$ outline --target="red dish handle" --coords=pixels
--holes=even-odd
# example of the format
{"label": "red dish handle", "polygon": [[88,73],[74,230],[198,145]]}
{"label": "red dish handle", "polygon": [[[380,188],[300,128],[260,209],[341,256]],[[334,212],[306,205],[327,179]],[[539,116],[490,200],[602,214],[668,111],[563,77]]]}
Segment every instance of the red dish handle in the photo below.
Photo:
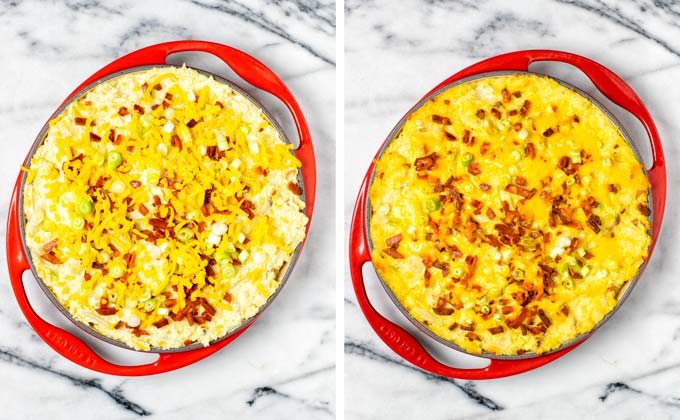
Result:
{"label": "red dish handle", "polygon": [[11,284],[19,305],[28,322],[39,336],[59,354],[79,365],[102,373],[125,376],[143,376],[161,373],[177,369],[189,365],[214,353],[231,342],[244,332],[247,327],[223,340],[204,348],[184,352],[160,354],[158,359],[154,362],[146,365],[128,366],[116,365],[105,360],[89,348],[82,340],[68,332],[47,322],[40,317],[31,306],[25,291],[22,279],[23,272],[31,270],[22,245],[18,207],[21,179],[20,174],[15,185],[10,206],[7,227],[7,260]]}
{"label": "red dish handle", "polygon": [[253,57],[237,49],[225,45],[206,41],[189,40],[169,42],[153,45],[133,52],[116,60],[100,70],[84,82],[67,98],[65,102],[88,85],[101,78],[117,72],[137,66],[166,64],[166,60],[169,55],[175,53],[194,51],[207,52],[219,58],[233,70],[237,75],[250,84],[273,95],[283,102],[293,117],[300,143],[299,147],[295,151],[296,157],[301,161],[306,205],[306,214],[311,221],[315,199],[316,185],[316,170],[313,146],[310,132],[302,111],[294,97],[282,80],[265,65]]}
{"label": "red dish handle", "polygon": [[558,358],[577,347],[580,342],[557,352],[535,358],[514,360],[506,360],[492,359],[486,367],[469,369],[452,367],[443,364],[430,355],[424,347],[411,334],[401,327],[385,318],[375,310],[369,300],[365,287],[362,269],[363,265],[371,260],[366,234],[365,215],[367,188],[373,168],[372,164],[362,184],[352,218],[349,242],[350,270],[353,286],[360,307],[371,326],[377,334],[393,351],[406,360],[420,368],[438,375],[455,378],[477,380],[499,378],[517,374],[537,368]]}
{"label": "red dish handle", "polygon": [[[207,347],[184,352],[160,354],[156,361],[147,365],[127,366],[117,365],[107,361],[94,352],[81,340],[70,333],[51,324],[40,318],[30,305],[23,285],[22,274],[31,269],[22,244],[18,209],[21,180],[21,174],[16,182],[9,210],[7,229],[7,257],[11,283],[19,305],[27,320],[39,336],[58,353],[77,364],[102,373],[125,376],[141,376],[161,373],[187,366],[212,354],[229,344],[244,332],[251,325],[253,321],[228,337]],[[311,222],[316,190],[316,169],[311,135],[299,105],[283,82],[266,66],[254,58],[239,50],[220,44],[202,41],[177,41],[155,45],[135,51],[107,65],[85,81],[66,99],[64,103],[87,86],[101,78],[120,71],[139,66],[165,64],[168,56],[173,53],[191,51],[201,51],[210,53],[221,59],[241,77],[252,85],[268,92],[283,102],[292,114],[300,141],[300,145],[294,152],[301,162],[306,204],[306,213]]]}
{"label": "red dish handle", "polygon": [[660,137],[649,111],[635,92],[626,82],[613,72],[599,63],[579,55],[566,52],[551,50],[526,50],[504,54],[487,59],[473,65],[455,74],[440,84],[425,96],[428,96],[454,81],[486,72],[515,70],[520,71],[527,71],[530,64],[539,61],[555,61],[570,64],[581,70],[593,83],[601,93],[613,102],[635,115],[645,129],[650,141],[653,161],[652,166],[647,172],[651,184],[652,196],[653,223],[651,235],[652,241],[649,252],[651,256],[660,231],[666,197],[666,176],[665,161]]}

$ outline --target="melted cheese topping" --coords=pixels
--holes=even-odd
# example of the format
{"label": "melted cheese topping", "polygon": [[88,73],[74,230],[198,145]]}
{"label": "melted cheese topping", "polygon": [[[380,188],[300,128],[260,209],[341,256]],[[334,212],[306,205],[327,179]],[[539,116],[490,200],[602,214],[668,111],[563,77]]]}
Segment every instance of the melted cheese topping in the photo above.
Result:
{"label": "melted cheese topping", "polygon": [[27,243],[38,274],[62,305],[80,321],[99,332],[139,350],[176,348],[198,342],[204,345],[229,333],[258,312],[280,285],[280,275],[304,236],[307,222],[298,184],[299,162],[270,121],[254,103],[229,87],[191,69],[165,67],[131,73],[101,83],[73,102],[50,123],[48,134],[31,159],[23,195]]}
{"label": "melted cheese topping", "polygon": [[370,234],[375,268],[409,313],[435,334],[474,354],[510,355],[550,351],[589,331],[615,307],[625,285],[633,279],[649,253],[648,183],[644,169],[614,123],[589,100],[549,78],[532,75],[511,75],[485,78],[455,86],[429,100],[413,112],[377,162],[370,192]]}

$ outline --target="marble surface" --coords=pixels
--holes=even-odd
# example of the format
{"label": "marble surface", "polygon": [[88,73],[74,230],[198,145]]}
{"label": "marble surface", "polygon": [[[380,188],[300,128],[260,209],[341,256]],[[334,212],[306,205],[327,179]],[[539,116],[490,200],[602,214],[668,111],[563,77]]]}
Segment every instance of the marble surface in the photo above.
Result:
{"label": "marble surface", "polygon": [[[571,353],[549,365],[515,377],[477,382],[442,378],[423,372],[400,359],[378,339],[358,308],[348,275],[345,280],[345,419],[354,419],[607,419],[680,419],[680,286],[678,282],[680,242],[678,214],[680,199],[675,192],[680,180],[678,139],[680,132],[677,112],[680,102],[680,6],[670,1],[561,0],[543,1],[466,1],[406,0],[398,2],[347,0],[345,4],[345,157],[345,225],[348,230],[352,207],[363,175],[378,148],[397,121],[420,97],[445,78],[480,59],[509,51],[537,48],[566,50],[593,58],[618,73],[636,90],[651,111],[662,137],[668,165],[669,193],[662,235],[646,272],[624,306],[597,334]],[[369,295],[380,312],[405,326],[404,318],[392,308],[369,263],[364,268]],[[539,63],[532,70],[553,74],[593,92],[593,86],[578,72],[567,66]],[[443,360],[457,366],[484,366],[484,362],[430,343],[428,347]],[[638,125],[631,128],[643,156],[649,157],[647,142]],[[633,119],[614,109],[627,126]]]}
{"label": "marble surface", "polygon": [[[306,419],[333,419],[335,410],[335,282],[333,233],[334,208],[335,136],[335,4],[332,0],[284,1],[229,1],[207,0],[167,1],[125,1],[71,0],[52,2],[0,0],[0,40],[3,62],[0,72],[0,148],[0,238],[4,248],[5,223],[11,190],[20,164],[39,130],[59,103],[83,80],[110,61],[133,50],[159,42],[182,39],[204,39],[232,45],[254,55],[278,73],[289,86],[305,113],[315,142],[318,170],[317,204],[308,243],[285,289],[255,325],[236,341],[208,359],[178,371],[153,377],[125,378],[96,374],[61,358],[36,336],[21,314],[9,286],[4,249],[0,256],[0,419],[130,419],[140,417],[171,419],[203,418]],[[25,280],[31,301],[49,321],[68,326],[42,295],[29,274]],[[174,63],[184,62],[227,76],[231,75],[217,58],[199,54],[185,54],[171,58]],[[98,349],[119,362],[134,363],[149,359],[99,345]],[[265,94],[250,88],[289,127],[289,119],[281,107]]]}

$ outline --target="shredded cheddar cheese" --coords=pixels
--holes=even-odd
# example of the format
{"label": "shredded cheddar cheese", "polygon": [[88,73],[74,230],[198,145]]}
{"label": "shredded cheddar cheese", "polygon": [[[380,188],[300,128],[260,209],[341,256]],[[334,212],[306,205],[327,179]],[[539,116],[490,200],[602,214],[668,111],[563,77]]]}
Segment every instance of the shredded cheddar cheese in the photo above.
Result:
{"label": "shredded cheddar cheese", "polygon": [[[255,104],[228,86],[187,68],[164,67],[126,74],[100,84],[70,104],[62,113],[53,119],[45,139],[31,159],[23,195],[27,241],[39,275],[61,303],[76,319],[108,336],[137,349],[180,347],[196,341],[205,345],[238,327],[245,320],[253,316],[279,286],[278,274],[303,238],[307,221],[302,198],[287,186],[297,185],[300,163],[272,124]],[[256,262],[249,255],[264,255]]]}

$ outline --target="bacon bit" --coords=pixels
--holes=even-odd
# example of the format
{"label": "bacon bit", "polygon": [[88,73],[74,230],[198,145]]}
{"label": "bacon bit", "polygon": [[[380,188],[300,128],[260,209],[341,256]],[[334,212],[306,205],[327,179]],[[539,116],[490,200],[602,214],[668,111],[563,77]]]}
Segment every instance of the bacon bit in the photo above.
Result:
{"label": "bacon bit", "polygon": [[516,110],[511,110],[509,111],[508,112],[508,116],[514,116],[518,114],[518,111]]}
{"label": "bacon bit", "polygon": [[223,299],[227,302],[230,303],[232,302],[232,296],[228,291],[227,294],[226,292]]}
{"label": "bacon bit", "polygon": [[133,188],[137,188],[141,186],[142,185],[141,181],[135,180],[131,181],[130,180],[130,184]]}
{"label": "bacon bit", "polygon": [[487,217],[492,220],[496,217],[495,212],[489,207],[486,212]]}
{"label": "bacon bit", "polygon": [[484,119],[485,117],[485,111],[482,109],[480,109],[476,111],[476,117],[480,119]]}
{"label": "bacon bit", "polygon": [[135,112],[137,112],[139,114],[144,114],[144,108],[137,104],[134,104],[133,108]]}
{"label": "bacon bit", "polygon": [[479,186],[482,191],[488,191],[492,188],[491,187],[490,185],[485,183],[481,183]]}
{"label": "bacon bit", "polygon": [[192,118],[187,124],[186,123],[187,127],[192,128],[197,125],[198,122],[193,119]]}
{"label": "bacon bit", "polygon": [[515,309],[511,306],[503,306],[502,309],[502,314],[506,314],[505,315],[512,313],[514,310]]}
{"label": "bacon bit", "polygon": [[650,209],[646,205],[639,203],[641,204],[638,204],[637,208],[640,212],[642,214],[645,216],[649,216],[651,213]]}
{"label": "bacon bit", "polygon": [[525,186],[527,183],[526,179],[524,177],[520,176],[515,176],[514,179],[514,183],[519,186]]}
{"label": "bacon bit", "polygon": [[600,228],[600,227],[602,223],[600,218],[596,215],[591,215],[587,222],[588,226],[597,234],[599,234],[601,229]]}
{"label": "bacon bit", "polygon": [[98,135],[92,132],[91,131],[89,136],[91,141],[98,142],[102,141],[101,140],[101,137]]}
{"label": "bacon bit", "polygon": [[483,142],[480,146],[480,154],[484,155],[485,154],[490,150],[491,144],[488,142]]}
{"label": "bacon bit", "polygon": [[158,91],[162,89],[162,85],[159,83],[158,83],[153,86],[153,89]]}
{"label": "bacon bit", "polygon": [[531,326],[531,325],[526,327],[533,335],[537,335],[543,333],[544,331],[543,327],[541,326]]}
{"label": "bacon bit", "polygon": [[491,334],[495,335],[503,332],[504,330],[504,328],[503,327],[499,325],[488,329]]}
{"label": "bacon bit", "polygon": [[422,157],[416,159],[414,163],[417,171],[430,170],[435,164],[438,157],[437,153],[434,152],[429,155]]}
{"label": "bacon bit", "polygon": [[552,136],[553,133],[554,135],[554,132],[552,128],[548,128],[543,132],[543,136],[548,137]]}
{"label": "bacon bit", "polygon": [[239,208],[248,214],[248,218],[252,220],[255,216],[255,213],[252,211],[255,209],[255,205],[250,201],[245,199]]}
{"label": "bacon bit", "polygon": [[440,116],[435,114],[433,114],[432,117],[432,121],[435,123],[445,125],[451,125],[451,120],[447,117]]}
{"label": "bacon bit", "polygon": [[164,98],[165,100],[170,101],[173,99],[173,95],[171,93],[167,92]]}
{"label": "bacon bit", "polygon": [[146,91],[148,87],[148,83],[146,82],[144,82],[141,87],[143,91]]}
{"label": "bacon bit", "polygon": [[474,324],[468,325],[461,324],[460,327],[461,330],[468,331],[473,331],[475,330],[475,326]]}
{"label": "bacon bit", "polygon": [[294,193],[293,194],[300,196],[302,193],[302,189],[296,184],[292,182],[289,182],[287,186],[290,191]]}
{"label": "bacon bit", "polygon": [[92,276],[91,275],[89,272],[85,272],[84,275],[84,280],[87,281],[91,280]]}
{"label": "bacon bit", "polygon": [[149,211],[146,206],[142,203],[140,203],[138,207],[138,209],[141,214],[145,216],[149,213]]}
{"label": "bacon bit", "polygon": [[438,315],[445,316],[451,315],[454,311],[454,308],[450,307],[435,307],[434,309],[433,307],[433,312]]}
{"label": "bacon bit", "polygon": [[268,171],[260,166],[258,166],[255,168],[255,172],[259,175],[263,176],[267,176],[268,175]]}
{"label": "bacon bit", "polygon": [[590,253],[592,252],[586,250],[585,254],[584,254],[583,258],[588,260],[593,258],[594,256],[594,254]]}
{"label": "bacon bit", "polygon": [[478,162],[472,162],[467,168],[467,172],[474,176],[476,176],[480,174],[481,173],[481,169]]}
{"label": "bacon bit", "polygon": [[579,123],[580,121],[580,120],[578,116],[577,115],[573,115],[572,120],[574,121],[572,122]]}
{"label": "bacon bit", "polygon": [[470,131],[468,130],[464,130],[464,132],[462,140],[463,143],[468,144],[470,141]]}
{"label": "bacon bit", "polygon": [[618,188],[613,184],[609,184],[608,187],[608,191],[612,193],[616,193],[618,192]]}
{"label": "bacon bit", "polygon": [[138,337],[142,336],[143,335],[150,335],[145,331],[138,328],[140,327],[137,327],[132,329],[132,334]]}
{"label": "bacon bit", "polygon": [[41,258],[53,264],[62,264],[62,262],[57,256],[52,253],[45,253],[41,255]]}
{"label": "bacon bit", "polygon": [[175,306],[177,304],[177,300],[175,299],[168,299],[164,302],[164,306],[167,308],[170,308]]}
{"label": "bacon bit", "polygon": [[117,309],[114,307],[100,307],[94,310],[99,314],[103,316],[107,316],[114,315],[117,313]]}
{"label": "bacon bit", "polygon": [[503,88],[502,92],[501,90],[503,104],[504,103],[508,103],[511,101],[511,97],[510,92],[506,89],[508,88]]}
{"label": "bacon bit", "polygon": [[525,100],[519,112],[521,116],[526,116],[530,108],[531,104],[532,103],[528,100]]}
{"label": "bacon bit", "polygon": [[549,328],[551,324],[551,321],[542,309],[539,309],[538,314],[538,316],[541,320],[547,329],[548,328]]}
{"label": "bacon bit", "polygon": [[115,144],[113,145],[118,145],[122,142],[123,138],[123,135],[119,134],[118,134],[113,142]]}
{"label": "bacon bit", "polygon": [[515,132],[519,132],[522,128],[522,124],[519,122],[518,122],[513,125],[513,129]]}
{"label": "bacon bit", "polygon": [[403,259],[404,257],[403,255],[398,252],[395,248],[391,247],[390,248],[386,248],[383,250],[385,253],[393,258],[398,259]]}
{"label": "bacon bit", "polygon": [[504,189],[504,190],[513,194],[521,196],[528,199],[532,198],[535,194],[536,193],[536,189],[534,188],[530,190],[520,186],[512,184],[508,184]]}
{"label": "bacon bit", "polygon": [[175,134],[174,133],[171,137],[171,146],[176,147],[180,150],[178,151],[182,151],[182,142],[179,136]]}
{"label": "bacon bit", "polygon": [[457,139],[458,138],[454,135],[446,131],[444,131],[444,134],[447,139],[447,140],[452,141],[456,141]]}
{"label": "bacon bit", "polygon": [[42,250],[46,253],[48,253],[57,246],[58,237],[48,242],[42,246]]}
{"label": "bacon bit", "polygon": [[76,125],[83,126],[86,124],[87,120],[86,118],[82,117],[75,117],[74,120]]}
{"label": "bacon bit", "polygon": [[516,318],[512,319],[508,319],[505,321],[506,325],[510,328],[517,328],[522,324],[524,320],[527,315],[528,311],[526,307],[524,307],[520,312]]}
{"label": "bacon bit", "polygon": [[496,118],[498,120],[500,120],[501,116],[501,113],[496,108],[492,108],[490,112],[491,112],[492,116]]}
{"label": "bacon bit", "polygon": [[119,321],[114,327],[114,329],[119,329],[126,325],[125,324],[123,321]]}
{"label": "bacon bit", "polygon": [[534,159],[536,155],[536,152],[535,147],[533,143],[529,142],[525,147],[525,153],[529,158]]}
{"label": "bacon bit", "polygon": [[459,324],[456,322],[452,323],[448,328],[451,332],[452,331],[457,328],[458,328]]}
{"label": "bacon bit", "polygon": [[132,251],[132,252],[128,254],[127,259],[127,268],[129,269],[133,267],[135,263],[136,259],[136,252]]}
{"label": "bacon bit", "polygon": [[398,234],[390,238],[386,239],[386,243],[388,247],[393,247],[398,245],[403,238],[402,239],[402,234]]}
{"label": "bacon bit", "polygon": [[168,325],[169,323],[168,319],[166,318],[164,318],[152,324],[159,329]]}
{"label": "bacon bit", "polygon": [[520,91],[516,91],[512,93],[513,96],[517,98],[519,98],[523,95],[522,94]]}
{"label": "bacon bit", "polygon": [[204,307],[205,312],[213,316],[215,315],[216,311],[209,303],[205,298],[201,298],[199,301],[200,305]]}
{"label": "bacon bit", "polygon": [[466,335],[469,341],[473,341],[476,340],[480,341],[480,339],[478,335],[473,332],[468,332]]}
{"label": "bacon bit", "polygon": [[151,110],[154,111],[162,105],[159,104],[155,104],[151,106]]}
{"label": "bacon bit", "polygon": [[125,107],[121,107],[120,109],[119,107],[118,114],[121,116],[125,116],[129,114],[129,112],[127,108]]}

